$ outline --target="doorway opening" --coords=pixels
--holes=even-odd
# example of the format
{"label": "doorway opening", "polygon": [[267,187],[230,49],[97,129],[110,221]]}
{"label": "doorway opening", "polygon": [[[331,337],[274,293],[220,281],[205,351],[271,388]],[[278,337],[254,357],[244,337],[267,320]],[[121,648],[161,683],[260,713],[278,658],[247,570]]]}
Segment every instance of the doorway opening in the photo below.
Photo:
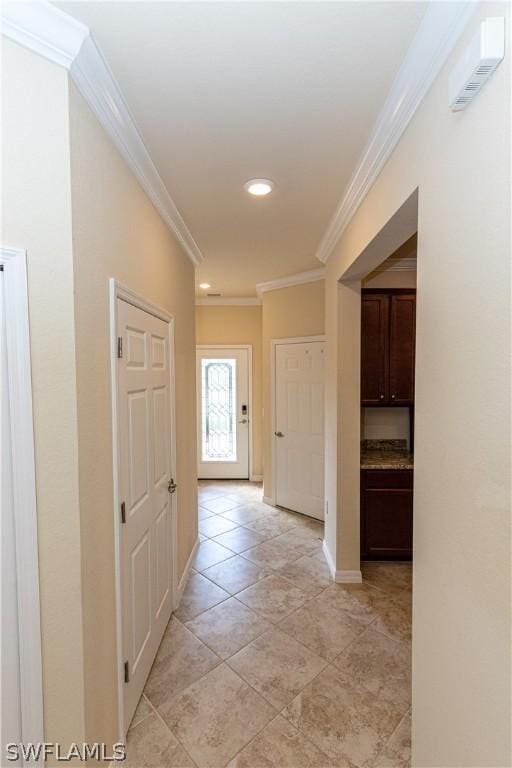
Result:
{"label": "doorway opening", "polygon": [[[388,591],[392,601],[390,608],[384,606],[374,627],[394,641],[393,650],[400,653],[405,702],[412,703],[411,666],[413,571],[414,459],[415,430],[414,417],[415,400],[416,270],[418,219],[418,190],[415,190],[341,276],[338,283],[338,371],[356,371],[355,375],[341,376],[337,394],[337,447],[342,460],[338,465],[336,499],[342,514],[326,519],[330,537],[343,542],[344,548],[337,551],[335,578],[341,582],[362,581],[355,589],[366,600],[385,600],[380,593]],[[410,740],[411,718],[409,713],[400,724],[402,738]],[[372,640],[378,645],[377,633]]]}
{"label": "doorway opening", "polygon": [[360,550],[362,561],[412,561],[415,375],[416,279],[417,233],[415,233],[368,275],[362,280],[361,303],[361,475]]}

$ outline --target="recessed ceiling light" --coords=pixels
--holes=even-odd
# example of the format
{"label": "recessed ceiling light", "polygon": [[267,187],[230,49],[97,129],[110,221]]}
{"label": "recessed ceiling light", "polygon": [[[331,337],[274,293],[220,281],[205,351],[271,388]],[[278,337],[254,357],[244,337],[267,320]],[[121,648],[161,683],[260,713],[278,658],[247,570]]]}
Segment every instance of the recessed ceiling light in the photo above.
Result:
{"label": "recessed ceiling light", "polygon": [[202,283],[198,285],[201,289],[206,290],[212,287],[211,286],[209,283]]}
{"label": "recessed ceiling light", "polygon": [[251,179],[244,184],[244,189],[252,195],[257,196],[265,196],[269,194],[274,188],[274,184],[271,180],[267,179]]}

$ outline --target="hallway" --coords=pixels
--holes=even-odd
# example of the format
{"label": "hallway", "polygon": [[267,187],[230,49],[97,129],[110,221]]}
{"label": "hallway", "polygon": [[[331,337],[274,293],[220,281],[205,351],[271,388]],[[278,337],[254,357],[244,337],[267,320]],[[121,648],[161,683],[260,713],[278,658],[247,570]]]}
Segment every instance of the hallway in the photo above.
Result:
{"label": "hallway", "polygon": [[168,627],[128,734],[128,766],[174,768],[225,766],[236,768],[321,766],[380,768],[402,768],[410,764],[410,703],[411,573],[410,564],[368,564],[363,567],[365,584],[346,586],[333,584],[322,553],[323,526],[310,519],[261,503],[261,485],[235,481],[199,481],[200,546],[180,605]]}

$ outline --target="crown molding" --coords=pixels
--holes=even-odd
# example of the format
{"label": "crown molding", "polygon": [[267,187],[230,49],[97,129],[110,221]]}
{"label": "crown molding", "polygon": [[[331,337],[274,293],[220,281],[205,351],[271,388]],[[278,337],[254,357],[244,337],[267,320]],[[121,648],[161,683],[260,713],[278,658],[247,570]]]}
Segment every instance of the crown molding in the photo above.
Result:
{"label": "crown molding", "polygon": [[69,70],[89,32],[86,26],[48,2],[18,2],[13,0],[2,3],[2,34],[26,48]]}
{"label": "crown molding", "polygon": [[131,115],[118,85],[86,26],[44,0],[33,2],[5,2],[2,7],[2,34],[26,48],[67,69],[76,86],[119,151],[164,220],[195,265],[200,263],[203,257],[157,170]]}
{"label": "crown molding", "polygon": [[201,298],[196,298],[195,302],[196,306],[261,306],[262,302],[260,298],[254,297],[205,297]]}
{"label": "crown molding", "polygon": [[399,259],[395,261],[390,260],[389,265],[385,271],[399,272],[404,271],[417,271],[417,259],[413,257],[410,258],[405,258]]}
{"label": "crown molding", "polygon": [[477,6],[476,2],[469,0],[455,3],[434,1],[428,4],[425,14],[393,83],[346,190],[331,220],[315,255],[322,263],[326,263],[336,244],[369,191],[400,139],[406,128],[461,35]]}
{"label": "crown molding", "polygon": [[306,283],[319,281],[325,279],[325,267],[313,270],[307,271],[270,281],[257,284],[256,289],[258,296],[260,296],[266,292]]}

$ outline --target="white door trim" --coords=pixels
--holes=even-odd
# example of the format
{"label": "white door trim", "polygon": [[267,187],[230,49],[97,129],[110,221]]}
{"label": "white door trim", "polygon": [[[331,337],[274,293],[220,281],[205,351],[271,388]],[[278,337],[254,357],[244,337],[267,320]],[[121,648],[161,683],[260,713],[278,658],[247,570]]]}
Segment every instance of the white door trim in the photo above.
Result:
{"label": "white door trim", "polygon": [[276,492],[277,462],[276,442],[274,436],[276,420],[276,348],[280,345],[285,345],[312,342],[325,342],[325,335],[308,336],[272,339],[271,342],[271,439],[271,450],[272,482],[269,496],[267,493],[263,499],[274,506],[276,505]]}
{"label": "white door trim", "polygon": [[10,419],[11,423],[11,449],[12,455],[17,589],[18,597],[18,617],[22,738],[24,743],[44,742],[41,636],[36,491],[30,348],[30,339],[26,251],[18,248],[0,247],[0,262],[4,275],[4,283]]}
{"label": "white door trim", "polygon": [[[253,472],[253,431],[252,392],[253,384],[252,353],[253,347],[249,344],[201,344],[196,346],[196,351],[204,350],[221,349],[246,350],[248,353],[248,369],[249,391],[248,397],[249,415],[249,431],[248,438],[249,444],[248,448],[249,452],[249,477],[250,481],[257,481],[261,479],[259,476],[255,476]],[[199,381],[196,386],[200,386]]]}
{"label": "white door trim", "polygon": [[[150,302],[115,279],[110,277],[109,284],[111,362],[112,430],[113,462],[114,557],[115,569],[116,613],[116,624],[118,695],[118,718],[119,740],[124,743],[128,726],[124,721],[124,677],[123,640],[120,531],[119,456],[117,373],[117,300],[120,299],[168,323],[169,328],[170,380],[170,411],[171,423],[175,426],[175,357],[174,334],[174,317],[165,310]],[[172,590],[173,612],[177,604],[177,515],[179,484],[175,494],[175,502],[172,506],[171,530],[172,540]],[[174,427],[171,431],[171,475],[176,478],[176,436]]]}

